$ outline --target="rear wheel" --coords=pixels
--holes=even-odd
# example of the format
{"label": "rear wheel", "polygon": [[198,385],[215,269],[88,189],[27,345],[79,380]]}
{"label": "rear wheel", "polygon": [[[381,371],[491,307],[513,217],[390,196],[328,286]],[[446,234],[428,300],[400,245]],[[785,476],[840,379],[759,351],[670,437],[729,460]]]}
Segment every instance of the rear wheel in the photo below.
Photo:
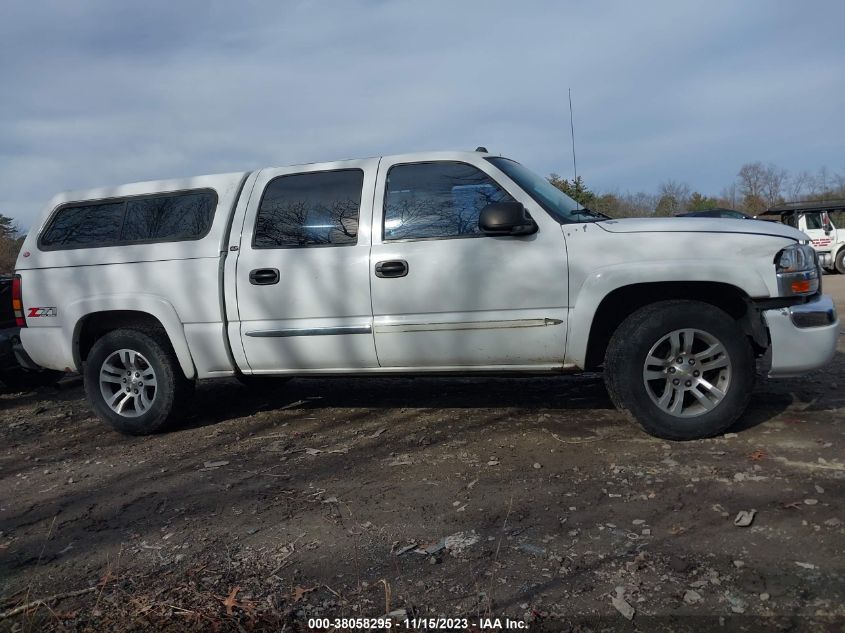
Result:
{"label": "rear wheel", "polygon": [[745,410],[751,395],[755,373],[754,353],[746,336],[730,316],[715,306],[697,301],[664,301],[647,306],[630,315],[612,336],[605,358],[605,381],[614,404],[652,435],[666,439],[685,440],[708,437],[719,433],[731,426]]}
{"label": "rear wheel", "polygon": [[190,390],[190,383],[184,376],[164,333],[156,330],[119,329],[106,334],[93,345],[84,366],[84,377],[86,393],[95,412],[102,419],[110,423],[115,430],[125,434],[142,435],[158,432],[181,413],[180,409]]}

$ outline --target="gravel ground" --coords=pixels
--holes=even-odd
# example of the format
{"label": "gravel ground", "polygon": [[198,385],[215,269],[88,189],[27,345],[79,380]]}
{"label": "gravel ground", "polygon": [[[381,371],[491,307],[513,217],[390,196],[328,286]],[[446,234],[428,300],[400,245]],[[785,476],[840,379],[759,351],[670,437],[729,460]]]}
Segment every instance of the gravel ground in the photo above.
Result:
{"label": "gravel ground", "polygon": [[[307,630],[309,618],[434,617],[467,618],[468,629],[480,629],[484,618],[509,617],[538,630],[845,630],[845,530],[842,504],[845,491],[845,399],[841,380],[845,347],[842,343],[832,366],[801,379],[758,381],[749,410],[733,432],[711,440],[671,443],[651,438],[626,422],[611,406],[599,375],[541,378],[293,380],[271,393],[253,392],[231,380],[205,384],[197,388],[194,413],[171,433],[133,439],[114,434],[91,416],[78,378],[33,393],[0,392],[0,630],[144,631],[149,630]],[[825,277],[825,285],[845,314],[845,277]],[[36,599],[82,591],[8,616],[14,608]],[[739,512],[754,513],[750,526],[734,525]]]}

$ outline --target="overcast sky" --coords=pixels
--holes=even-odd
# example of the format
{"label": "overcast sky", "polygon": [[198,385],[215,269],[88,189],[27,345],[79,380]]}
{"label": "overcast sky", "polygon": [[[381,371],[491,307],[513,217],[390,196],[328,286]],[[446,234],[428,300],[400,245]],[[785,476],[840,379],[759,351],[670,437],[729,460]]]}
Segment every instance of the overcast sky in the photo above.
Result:
{"label": "overcast sky", "polygon": [[614,2],[414,1],[372,2],[197,2],[185,0],[127,2],[71,0],[48,2],[4,0],[0,13],[0,211],[28,227],[50,196],[62,190],[286,164],[432,149],[474,149],[478,144],[513,158],[542,173],[572,174],[567,88],[572,87],[579,172],[594,190],[651,191],[668,178],[689,182],[696,189],[715,194],[733,178],[742,163],[757,159],[793,170],[845,169],[845,1]]}

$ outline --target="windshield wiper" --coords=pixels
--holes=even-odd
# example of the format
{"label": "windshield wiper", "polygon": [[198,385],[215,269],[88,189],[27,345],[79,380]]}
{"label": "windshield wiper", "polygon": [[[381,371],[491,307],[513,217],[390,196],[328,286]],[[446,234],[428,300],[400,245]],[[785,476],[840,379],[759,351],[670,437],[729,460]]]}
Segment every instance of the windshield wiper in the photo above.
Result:
{"label": "windshield wiper", "polygon": [[584,207],[583,208],[571,211],[569,212],[573,215],[585,215],[590,216],[597,219],[596,221],[600,220],[604,220],[611,219],[611,217],[602,213],[594,211],[588,208]]}

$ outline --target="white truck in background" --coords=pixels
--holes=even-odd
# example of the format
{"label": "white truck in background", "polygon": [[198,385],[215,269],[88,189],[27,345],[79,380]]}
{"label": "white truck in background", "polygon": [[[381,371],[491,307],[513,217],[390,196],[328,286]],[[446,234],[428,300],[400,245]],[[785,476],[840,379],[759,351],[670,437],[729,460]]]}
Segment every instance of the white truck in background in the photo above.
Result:
{"label": "white truck in background", "polygon": [[845,274],[845,228],[837,227],[831,215],[832,213],[845,211],[845,200],[834,200],[830,201],[789,203],[774,207],[766,211],[763,215],[779,217],[780,222],[798,229],[807,235],[813,248],[817,253],[822,267],[825,271]]}
{"label": "white truck in background", "polygon": [[792,376],[824,366],[834,355],[840,325],[832,299],[822,294],[819,262],[801,231],[772,222],[685,218],[613,220],[583,208],[524,166],[481,149],[475,152],[424,153],[264,169],[260,171],[141,183],[62,194],[52,199],[27,237],[17,262],[16,302],[23,346],[35,363],[52,369],[81,370],[92,409],[122,433],[154,433],[191,410],[190,388],[196,380],[233,376],[249,381],[296,376],[422,374],[543,374],[602,369],[613,402],[652,435],[672,439],[700,438],[723,432],[743,414],[752,393],[756,359],[769,352],[771,376]]}

